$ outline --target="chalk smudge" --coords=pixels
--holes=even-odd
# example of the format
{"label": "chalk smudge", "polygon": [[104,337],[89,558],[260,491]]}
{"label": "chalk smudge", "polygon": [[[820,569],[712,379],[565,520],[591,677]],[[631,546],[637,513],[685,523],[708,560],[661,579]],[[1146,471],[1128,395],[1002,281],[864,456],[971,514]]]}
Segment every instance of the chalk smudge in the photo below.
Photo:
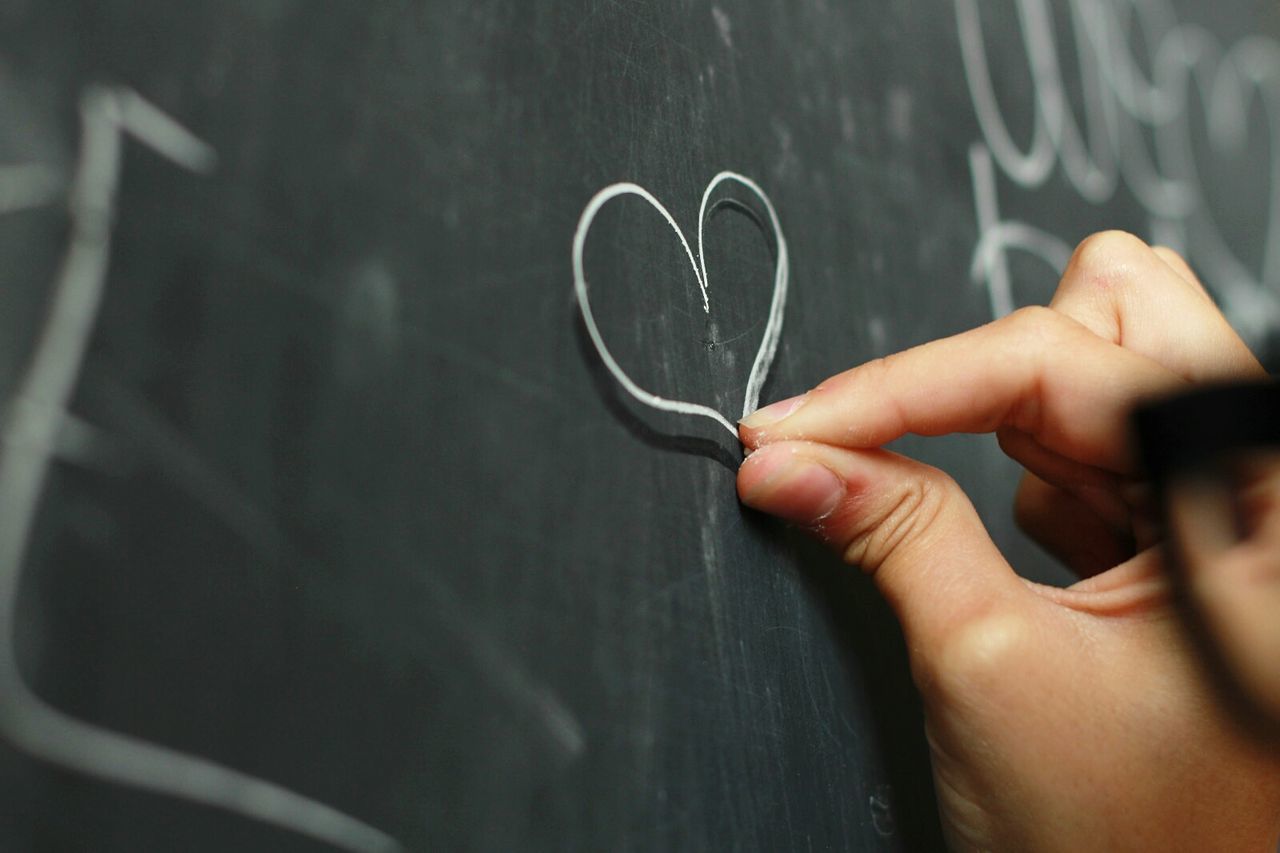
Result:
{"label": "chalk smudge", "polygon": [[[70,190],[71,227],[68,247],[54,284],[49,314],[27,371],[21,376],[0,443],[0,734],[27,754],[93,777],[216,807],[359,853],[400,850],[396,840],[354,818],[282,786],[215,763],[77,719],[45,703],[30,688],[21,674],[14,645],[15,613],[22,565],[68,402],[78,380],[103,293],[110,254],[110,235],[126,134],[182,167],[197,172],[211,171],[216,159],[212,149],[130,89],[93,87],[84,92],[80,106],[82,135],[76,171]],[[15,195],[31,198],[39,194],[25,187]],[[46,179],[27,176],[32,187]]]}

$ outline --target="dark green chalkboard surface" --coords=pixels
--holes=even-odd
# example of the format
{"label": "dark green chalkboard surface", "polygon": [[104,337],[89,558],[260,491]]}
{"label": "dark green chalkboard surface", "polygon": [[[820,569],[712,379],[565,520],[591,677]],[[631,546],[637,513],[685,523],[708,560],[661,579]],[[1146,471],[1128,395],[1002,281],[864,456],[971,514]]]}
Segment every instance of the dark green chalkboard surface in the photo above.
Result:
{"label": "dark green chalkboard surface", "polygon": [[[801,391],[838,369],[1046,300],[1072,244],[1094,229],[1118,226],[1184,249],[1252,343],[1265,348],[1280,316],[1280,26],[1274,4],[1244,0],[903,0],[559,0],[218,0],[0,1],[0,412],[0,849],[17,851],[258,850],[938,850],[940,843],[920,719],[897,626],[869,583],[780,525],[740,508],[732,485],[741,450],[725,427],[758,391],[762,403]],[[1059,584],[1067,577],[1014,531],[1007,509],[1018,471],[986,437],[902,441],[902,447],[959,478],[1020,571]]]}

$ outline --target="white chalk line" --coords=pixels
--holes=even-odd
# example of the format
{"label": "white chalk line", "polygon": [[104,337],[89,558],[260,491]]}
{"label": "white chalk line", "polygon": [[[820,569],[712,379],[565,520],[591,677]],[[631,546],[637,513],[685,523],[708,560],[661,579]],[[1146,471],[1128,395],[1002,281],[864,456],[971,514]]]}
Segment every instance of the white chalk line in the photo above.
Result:
{"label": "white chalk line", "polygon": [[977,0],[956,0],[955,7],[966,80],[984,138],[1005,173],[1020,186],[1028,188],[1039,186],[1046,180],[1052,170],[1053,160],[1052,141],[1049,137],[1042,110],[1035,109],[1033,139],[1027,152],[1021,151],[1011,137],[997,101],[986,55]]}
{"label": "white chalk line", "polygon": [[1128,112],[1131,122],[1121,121],[1123,103],[1114,96],[1115,71],[1110,71],[1117,52],[1125,49],[1106,28],[1106,4],[1092,0],[1073,0],[1071,7],[1079,66],[1083,74],[1086,114],[1090,127],[1088,147],[1066,97],[1047,0],[1018,0],[1019,18],[1033,83],[1035,131],[1031,147],[1025,153],[1013,142],[999,107],[990,73],[976,0],[956,0],[957,24],[966,78],[983,137],[1003,172],[1020,187],[1031,190],[1042,185],[1052,173],[1055,162],[1060,162],[1071,185],[1084,199],[1099,205],[1113,197],[1120,176],[1150,212],[1164,217],[1186,215],[1196,198],[1190,189],[1161,175],[1147,157],[1136,123],[1141,117]]}
{"label": "white chalk line", "polygon": [[746,417],[758,407],[759,397],[775,356],[782,329],[789,279],[789,253],[777,213],[766,193],[755,181],[738,173],[723,171],[715,176],[704,191],[699,209],[697,258],[680,227],[666,207],[646,189],[634,183],[622,182],[606,186],[589,201],[580,217],[573,241],[573,265],[575,292],[587,332],[606,367],[622,387],[640,403],[662,411],[709,418],[724,427],[736,439],[738,435],[737,427],[718,410],[706,405],[661,397],[640,387],[620,366],[607,346],[597,325],[590,304],[583,257],[588,234],[600,210],[611,200],[627,195],[639,197],[658,211],[676,234],[690,262],[702,296],[704,311],[711,313],[710,286],[704,251],[704,229],[708,203],[715,189],[722,183],[733,182],[749,189],[766,208],[776,244],[774,287],[767,321],[745,390],[742,417]]}
{"label": "white chalk line", "polygon": [[15,613],[21,570],[62,418],[79,376],[103,292],[110,252],[110,226],[121,168],[122,138],[125,132],[184,167],[204,172],[216,161],[213,150],[129,89],[91,88],[81,98],[82,137],[76,174],[71,189],[71,231],[68,250],[55,280],[50,311],[31,362],[20,381],[0,445],[0,732],[20,749],[36,757],[94,777],[222,809],[359,853],[400,850],[396,840],[352,817],[284,787],[201,758],[100,727],[68,715],[44,702],[29,689],[21,673],[14,646]]}
{"label": "white chalk line", "polygon": [[[1170,31],[1178,24],[1176,14],[1168,2],[1146,0],[1094,0],[1085,15],[1087,24],[1093,27],[1093,36],[1098,44],[1111,44],[1106,60],[1100,67],[1125,111],[1143,123],[1152,126],[1163,124],[1176,117],[1181,106],[1175,93],[1162,87],[1154,72],[1149,78],[1141,71],[1127,46],[1130,40],[1132,23],[1136,17],[1149,56],[1156,57],[1161,48],[1159,34]],[[1122,17],[1116,7],[1122,3],[1128,7],[1131,14]]]}
{"label": "white chalk line", "polygon": [[1000,317],[1012,312],[1015,306],[1006,254],[1009,249],[1023,250],[1045,262],[1059,275],[1070,259],[1071,249],[1066,242],[1047,232],[1020,221],[1000,219],[996,195],[996,184],[991,152],[984,144],[976,143],[970,147],[970,163],[978,220],[980,239],[974,251],[970,268],[971,279],[976,282],[986,281],[992,316]]}
{"label": "white chalk line", "polygon": [[1113,196],[1119,177],[1119,168],[1114,150],[1117,119],[1110,99],[1099,97],[1101,84],[1095,63],[1087,55],[1089,46],[1087,22],[1078,14],[1072,16],[1089,126],[1091,145],[1087,148],[1066,96],[1058,59],[1051,15],[1045,3],[1025,2],[1019,5],[1023,36],[1027,46],[1035,88],[1044,98],[1037,113],[1041,114],[1053,150],[1057,153],[1067,178],[1080,196],[1094,203],[1100,203]]}
{"label": "white chalk line", "polygon": [[[1164,0],[1071,0],[1070,7],[1089,132],[1087,145],[1067,100],[1047,0],[1018,0],[1018,11],[1033,82],[1035,127],[1030,147],[1024,151],[1012,139],[995,96],[976,0],[956,0],[956,19],[966,78],[987,151],[1007,177],[1022,189],[1035,189],[1047,181],[1056,161],[1080,197],[1097,205],[1112,199],[1121,179],[1156,224],[1194,223],[1202,242],[1193,260],[1221,292],[1228,315],[1250,315],[1244,323],[1258,333],[1280,316],[1280,299],[1268,288],[1280,284],[1280,47],[1271,37],[1249,36],[1224,53],[1216,39],[1202,28],[1179,24],[1173,7]],[[1249,105],[1257,98],[1267,116],[1272,174],[1268,177],[1269,213],[1262,269],[1253,274],[1237,259],[1204,202],[1203,184],[1190,152],[1189,88],[1200,85],[1211,149],[1220,157],[1244,146]],[[1024,248],[1050,261],[1060,256],[1057,238],[1027,224],[1001,222],[994,196],[994,173],[973,174],[980,233],[971,268],[975,275],[986,275],[993,310],[1013,310],[1007,268],[999,254],[1006,247]],[[1152,58],[1150,76],[1139,69],[1128,43],[1135,22]]]}

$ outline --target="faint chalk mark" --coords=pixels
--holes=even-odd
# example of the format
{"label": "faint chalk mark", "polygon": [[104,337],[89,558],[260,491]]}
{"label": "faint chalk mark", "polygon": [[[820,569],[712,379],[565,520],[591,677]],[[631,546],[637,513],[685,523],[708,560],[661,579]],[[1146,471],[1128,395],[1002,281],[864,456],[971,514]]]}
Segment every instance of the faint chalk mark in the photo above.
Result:
{"label": "faint chalk mark", "polygon": [[[64,411],[53,433],[48,435],[27,434],[6,436],[5,441],[14,444],[14,452],[44,453],[77,467],[109,473],[118,473],[124,466],[125,453],[108,433],[91,424]],[[30,424],[42,415],[36,413],[18,413],[17,409],[39,405],[32,400],[16,398],[0,413],[0,422],[5,422],[22,420]]]}
{"label": "faint chalk mark", "polygon": [[400,322],[401,300],[396,280],[385,263],[375,258],[367,261],[354,272],[346,289],[339,313],[334,358],[334,369],[338,381],[345,386],[357,384],[382,366],[392,363],[400,345],[401,331]]}
{"label": "faint chalk mark", "polygon": [[466,654],[474,659],[478,671],[484,673],[498,691],[517,704],[530,708],[559,748],[571,759],[577,759],[586,750],[586,735],[581,723],[550,687],[538,681],[514,656],[490,637],[469,624],[450,618],[450,627],[453,633],[463,639]]}
{"label": "faint chalk mark", "polygon": [[50,205],[58,201],[65,191],[64,180],[60,173],[51,166],[38,163],[0,165],[0,215]]}
{"label": "faint chalk mark", "polygon": [[436,573],[427,572],[418,575],[420,586],[432,611],[435,625],[459,641],[454,650],[467,658],[495,692],[514,706],[527,708],[534,714],[555,745],[571,760],[584,754],[587,744],[585,731],[578,719],[550,686],[541,682],[516,655],[493,636],[479,627],[481,622],[452,587]]}
{"label": "faint chalk mark", "polygon": [[130,89],[91,87],[83,93],[80,105],[82,133],[76,171],[70,190],[71,229],[68,249],[55,279],[50,311],[29,367],[20,380],[0,444],[0,731],[17,747],[37,757],[98,778],[227,810],[353,851],[399,851],[398,843],[382,832],[328,806],[280,786],[204,759],[96,726],[52,708],[32,692],[22,677],[14,646],[15,611],[22,566],[64,412],[79,376],[100,304],[109,260],[111,223],[121,170],[123,137],[128,134],[180,166],[202,173],[211,169],[217,159],[213,150]]}
{"label": "faint chalk mark", "polygon": [[877,833],[883,837],[890,837],[896,833],[896,820],[893,815],[892,804],[892,787],[886,783],[876,786],[875,792],[869,797],[869,803],[873,826]]}
{"label": "faint chalk mark", "polygon": [[729,16],[719,6],[713,6],[711,11],[720,37],[726,48],[733,50],[733,42],[731,33],[732,25]]}
{"label": "faint chalk mark", "polygon": [[99,379],[91,385],[97,405],[104,409],[104,416],[119,436],[115,443],[124,443],[135,455],[149,460],[181,490],[211,513],[231,531],[261,552],[274,556],[286,554],[290,549],[286,535],[231,478],[208,463],[177,427],[170,423],[134,390],[113,379]]}

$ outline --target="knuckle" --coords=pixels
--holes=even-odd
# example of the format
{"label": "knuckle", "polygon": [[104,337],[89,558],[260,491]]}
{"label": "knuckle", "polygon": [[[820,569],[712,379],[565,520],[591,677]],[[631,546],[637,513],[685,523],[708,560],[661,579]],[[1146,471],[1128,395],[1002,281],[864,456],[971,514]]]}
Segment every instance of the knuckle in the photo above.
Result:
{"label": "knuckle", "polygon": [[1038,435],[1044,425],[1044,387],[1056,368],[1069,354],[1077,351],[1093,333],[1079,322],[1053,309],[1041,306],[1030,306],[1008,315],[1004,338],[1000,341],[1001,353],[1011,364],[1019,365],[1024,375],[1022,380],[1025,386],[1003,416],[1003,426],[1033,436]]}
{"label": "knuckle", "polygon": [[1064,275],[1064,283],[1068,282],[1103,288],[1111,288],[1122,285],[1129,279],[1131,270],[1143,258],[1148,256],[1151,250],[1145,242],[1130,233],[1118,230],[1097,232],[1087,237],[1077,246]]}
{"label": "knuckle", "polygon": [[1063,317],[1056,311],[1043,305],[1032,305],[1020,308],[1008,315],[1006,319],[1007,325],[1017,333],[1025,335],[1029,334],[1037,336],[1043,334],[1045,329],[1050,329],[1058,325]]}
{"label": "knuckle", "polygon": [[1065,343],[1070,335],[1079,331],[1079,324],[1058,311],[1045,306],[1028,306],[1011,313],[1006,319],[1007,325],[1009,357],[1018,360],[1037,359],[1046,349],[1055,350]]}
{"label": "knuckle", "polygon": [[1056,324],[1061,315],[1049,307],[1041,305],[1028,305],[1017,310],[1005,318],[1006,324],[1017,332],[1023,334],[1033,333],[1038,334],[1043,329],[1049,328]]}
{"label": "knuckle", "polygon": [[940,472],[930,472],[927,476],[905,478],[894,493],[886,497],[853,527],[843,553],[846,562],[860,566],[865,571],[872,574],[907,543],[918,540],[933,525],[946,501],[948,489],[957,488]]}

